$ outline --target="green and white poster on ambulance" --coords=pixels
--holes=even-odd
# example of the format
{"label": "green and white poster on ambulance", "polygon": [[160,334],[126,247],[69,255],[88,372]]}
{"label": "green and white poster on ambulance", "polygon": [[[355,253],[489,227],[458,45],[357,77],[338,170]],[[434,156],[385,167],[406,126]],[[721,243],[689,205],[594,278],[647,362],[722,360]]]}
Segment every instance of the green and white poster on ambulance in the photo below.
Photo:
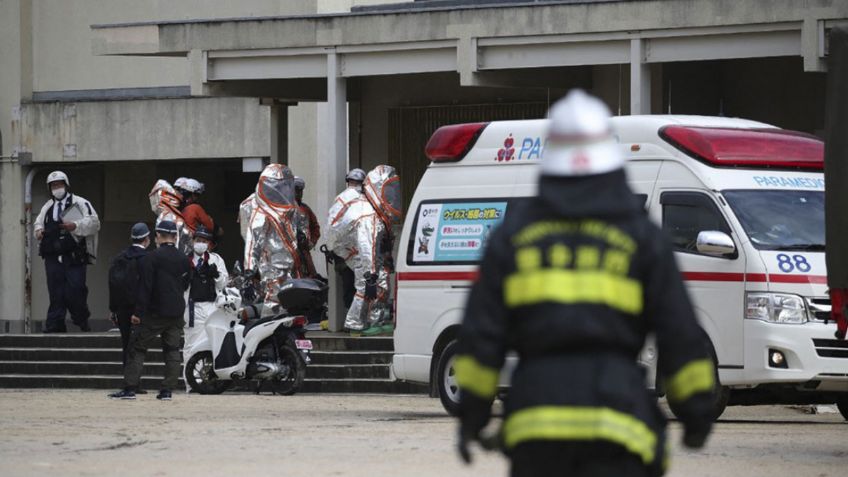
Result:
{"label": "green and white poster on ambulance", "polygon": [[507,207],[507,201],[497,202],[451,202],[423,203],[419,208],[412,254],[413,262],[456,263],[474,263],[479,261],[492,231],[504,218]]}

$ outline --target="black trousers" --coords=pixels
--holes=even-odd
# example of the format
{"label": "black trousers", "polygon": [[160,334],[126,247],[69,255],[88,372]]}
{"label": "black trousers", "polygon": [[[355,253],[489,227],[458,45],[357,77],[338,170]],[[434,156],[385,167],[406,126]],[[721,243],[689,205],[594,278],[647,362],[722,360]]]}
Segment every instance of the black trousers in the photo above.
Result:
{"label": "black trousers", "polygon": [[637,456],[618,445],[601,441],[591,442],[545,441],[533,441],[520,444],[510,453],[511,461],[510,477],[647,477],[650,471]]}
{"label": "black trousers", "polygon": [[165,363],[165,376],[161,388],[171,390],[175,388],[182,373],[181,355],[184,323],[183,317],[164,317],[150,316],[142,319],[142,323],[134,328],[130,339],[128,361],[124,369],[124,379],[125,389],[138,390],[147,350],[157,343],[157,338],[161,336],[162,349]]}
{"label": "black trousers", "polygon": [[130,310],[123,310],[115,313],[116,317],[117,325],[120,331],[122,347],[122,362],[125,368],[127,364],[129,351],[129,343],[131,336],[132,330],[131,317],[134,311]]}
{"label": "black trousers", "polygon": [[50,303],[44,328],[45,332],[66,332],[65,317],[70,312],[72,322],[81,327],[87,324],[90,314],[87,304],[86,265],[70,265],[70,257],[66,255],[60,263],[58,256],[45,256],[45,262],[47,282]]}
{"label": "black trousers", "polygon": [[342,281],[343,295],[343,300],[345,308],[350,308],[356,291],[355,286],[355,275],[352,269],[346,266],[340,273]]}

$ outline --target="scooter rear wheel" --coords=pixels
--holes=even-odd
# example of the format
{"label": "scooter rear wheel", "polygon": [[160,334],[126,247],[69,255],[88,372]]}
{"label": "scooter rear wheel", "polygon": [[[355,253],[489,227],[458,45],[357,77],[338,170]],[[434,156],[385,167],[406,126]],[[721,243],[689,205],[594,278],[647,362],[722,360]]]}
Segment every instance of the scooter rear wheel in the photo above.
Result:
{"label": "scooter rear wheel", "polygon": [[232,381],[226,380],[219,380],[214,371],[214,360],[211,352],[205,351],[194,354],[188,361],[185,366],[185,378],[191,389],[200,394],[221,394],[231,386]]}
{"label": "scooter rear wheel", "polygon": [[306,365],[300,353],[295,347],[290,344],[283,344],[278,350],[278,362],[288,367],[289,371],[287,375],[265,381],[272,389],[276,394],[285,395],[293,395],[302,387],[306,372]]}

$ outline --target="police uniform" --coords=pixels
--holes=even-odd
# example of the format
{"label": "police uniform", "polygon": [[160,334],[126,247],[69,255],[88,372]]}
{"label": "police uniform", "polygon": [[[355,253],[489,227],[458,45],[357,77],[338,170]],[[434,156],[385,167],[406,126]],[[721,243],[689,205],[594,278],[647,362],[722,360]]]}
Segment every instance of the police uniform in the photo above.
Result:
{"label": "police uniform", "polygon": [[[189,277],[189,287],[187,295],[187,306],[184,318],[185,321],[183,355],[186,360],[191,356],[190,351],[205,334],[205,327],[206,321],[217,309],[216,300],[225,287],[229,278],[224,260],[216,253],[207,250],[205,241],[198,244],[196,240],[194,250],[190,257],[191,271]],[[195,238],[200,237],[212,241],[212,233],[201,225],[195,232]],[[197,246],[203,244],[203,249]]]}
{"label": "police uniform", "polygon": [[[99,218],[88,200],[69,192],[70,184],[66,174],[60,171],[54,171],[48,175],[47,182],[65,182],[65,191],[61,198],[53,198],[43,206],[34,223],[34,231],[39,243],[39,253],[45,261],[47,283],[50,302],[44,327],[44,332],[66,332],[65,318],[69,311],[73,323],[85,331],[90,330],[88,322],[90,312],[87,303],[86,266],[95,262],[97,246],[97,233],[100,227]],[[77,226],[72,232],[59,228],[64,223],[72,223]]]}
{"label": "police uniform", "polygon": [[[461,452],[487,423],[506,352],[515,351],[520,356],[506,401],[501,440],[512,461],[512,475],[550,475],[553,468],[560,475],[661,475],[665,461],[665,420],[652,393],[645,388],[645,371],[635,362],[649,332],[655,332],[669,401],[675,404],[686,429],[688,445],[701,446],[710,428],[715,373],[706,335],[698,323],[678,272],[670,243],[648,219],[635,195],[629,189],[620,161],[601,159],[597,168],[583,162],[593,154],[616,154],[604,147],[582,151],[581,163],[545,168],[544,158],[538,196],[517,205],[493,234],[480,266],[479,277],[471,291],[459,337],[459,355],[454,365],[460,390]],[[580,92],[567,106],[584,110],[600,102]],[[577,143],[596,141],[592,134],[576,139]],[[556,105],[551,112],[553,136],[557,118]],[[556,138],[548,143],[552,154],[556,153]],[[576,151],[569,150],[566,159],[570,161]],[[582,169],[575,171],[566,170],[575,164]]]}

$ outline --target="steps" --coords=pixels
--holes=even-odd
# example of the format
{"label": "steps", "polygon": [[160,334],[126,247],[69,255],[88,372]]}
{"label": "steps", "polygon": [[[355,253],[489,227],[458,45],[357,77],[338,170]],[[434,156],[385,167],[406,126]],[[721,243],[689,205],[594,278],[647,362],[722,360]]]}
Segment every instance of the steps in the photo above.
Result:
{"label": "steps", "polygon": [[[106,333],[42,334],[22,335],[0,334],[0,388],[66,388],[119,389],[123,384],[119,333],[115,332]],[[427,393],[427,386],[391,381],[389,367],[392,359],[393,341],[388,337],[372,337],[352,338],[346,335],[326,332],[309,332],[307,337],[313,341],[314,350],[310,354],[312,361],[307,367],[307,373],[302,393]],[[164,370],[162,351],[154,348],[147,353],[141,386],[146,389],[158,389]]]}

